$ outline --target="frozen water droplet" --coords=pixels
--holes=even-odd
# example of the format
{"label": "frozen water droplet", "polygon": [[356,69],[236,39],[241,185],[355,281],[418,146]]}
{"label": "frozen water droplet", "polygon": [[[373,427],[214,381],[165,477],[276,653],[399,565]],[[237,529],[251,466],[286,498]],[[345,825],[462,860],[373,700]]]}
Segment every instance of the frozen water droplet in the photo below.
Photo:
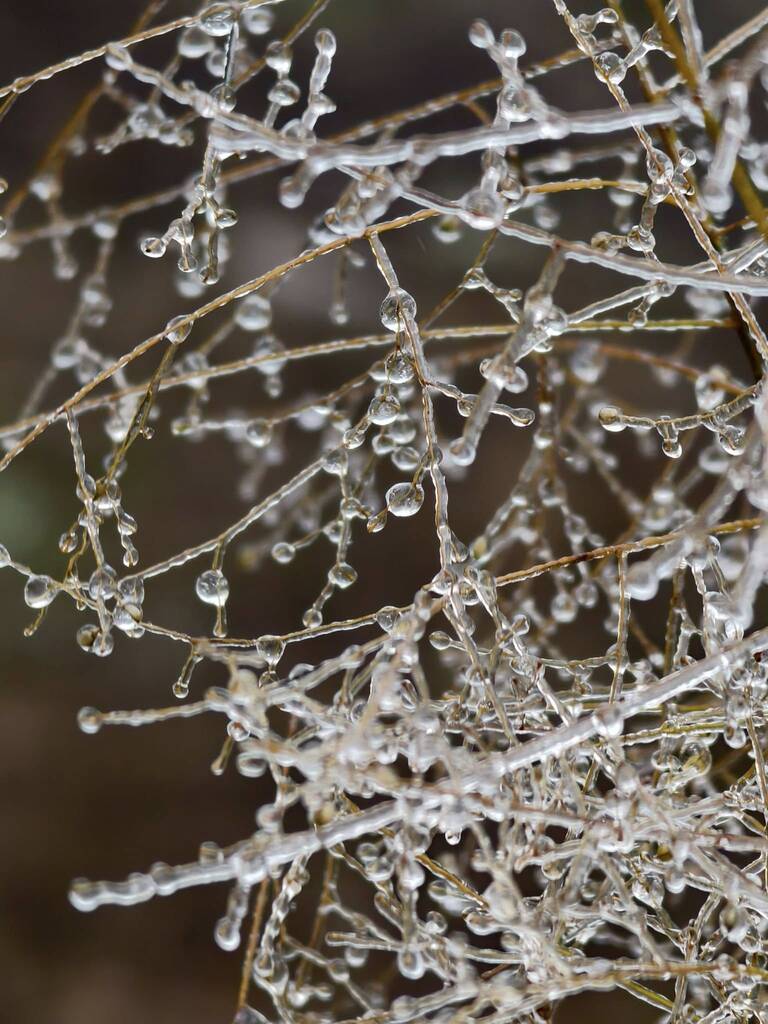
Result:
{"label": "frozen water droplet", "polygon": [[221,571],[212,569],[204,572],[197,578],[195,588],[197,596],[202,602],[218,607],[223,607],[229,597],[229,583]]}
{"label": "frozen water droplet", "polygon": [[607,363],[606,357],[597,344],[584,342],[577,349],[570,358],[571,369],[580,380],[588,384],[595,384],[601,378]]}
{"label": "frozen water droplet", "polygon": [[270,325],[272,318],[272,309],[269,299],[257,293],[252,293],[240,301],[235,312],[235,322],[246,331],[257,331],[264,330]]}
{"label": "frozen water droplet", "polygon": [[437,220],[433,225],[432,231],[435,238],[439,241],[445,244],[452,244],[456,242],[461,238],[462,232],[462,223],[457,217],[450,215],[445,215]]}
{"label": "frozen water droplet", "polygon": [[24,600],[29,607],[37,609],[46,607],[51,604],[58,592],[58,588],[52,579],[46,575],[32,575],[27,580],[24,591]]}
{"label": "frozen water droplet", "polygon": [[384,529],[387,519],[387,509],[383,509],[378,513],[369,517],[366,524],[367,531],[370,533],[377,533]]}
{"label": "frozen water droplet", "polygon": [[165,335],[170,343],[174,345],[180,345],[189,335],[192,328],[192,321],[182,314],[171,319],[166,326]]}
{"label": "frozen water droplet", "polygon": [[682,457],[682,446],[677,436],[665,436],[662,441],[662,451],[667,457],[676,459]]}
{"label": "frozen water droplet", "polygon": [[93,707],[84,707],[78,712],[77,719],[79,728],[86,734],[94,734],[99,731],[103,723],[103,714]]}
{"label": "frozen water droplet", "polygon": [[113,616],[113,622],[115,626],[127,635],[137,638],[143,635],[145,631],[141,625],[142,613],[141,606],[131,603],[124,604],[119,604],[115,609]]}
{"label": "frozen water droplet", "polygon": [[274,20],[274,14],[271,9],[262,7],[247,7],[242,10],[240,17],[243,28],[249,33],[253,35],[263,35],[269,32]]}
{"label": "frozen water droplet", "polygon": [[260,448],[266,447],[271,442],[273,431],[272,423],[268,420],[264,419],[253,419],[247,426],[245,432],[246,439],[253,447]]}
{"label": "frozen water droplet", "polygon": [[256,647],[257,654],[273,668],[280,660],[284,652],[286,645],[282,638],[272,635],[264,635],[257,640]]}
{"label": "frozen water droplet", "polygon": [[291,48],[285,43],[279,40],[275,40],[268,45],[265,56],[267,65],[280,75],[285,75],[289,72],[291,65],[293,56]]}
{"label": "frozen water droplet", "polygon": [[345,589],[354,584],[358,576],[357,571],[348,563],[342,562],[334,565],[328,572],[328,580],[340,589]]}
{"label": "frozen water droplet", "polygon": [[198,25],[193,25],[189,27],[180,35],[177,46],[178,51],[181,56],[190,59],[197,59],[204,56],[212,49],[213,43],[210,35],[206,32]]}
{"label": "frozen water droplet", "polygon": [[481,49],[487,49],[494,44],[494,35],[488,23],[483,19],[478,19],[471,24],[469,31],[469,39],[472,44]]}
{"label": "frozen water droplet", "polygon": [[626,424],[623,419],[623,415],[619,409],[613,406],[606,406],[599,410],[599,420],[604,429],[610,432],[620,432],[626,429]]}
{"label": "frozen water droplet", "polygon": [[437,630],[430,634],[429,641],[432,647],[436,650],[440,651],[448,649],[451,644],[451,638],[445,631]]}
{"label": "frozen water droplet", "polygon": [[280,564],[286,564],[292,561],[296,553],[296,549],[294,545],[286,542],[279,542],[273,546],[271,553],[274,560]]}
{"label": "frozen water droplet", "polygon": [[292,105],[299,101],[301,93],[297,84],[290,79],[285,77],[278,80],[269,91],[267,97],[270,102],[282,107]]}
{"label": "frozen water droplet", "polygon": [[336,38],[333,32],[327,28],[322,28],[315,34],[315,45],[320,55],[331,58],[335,53],[337,46]]}
{"label": "frozen water droplet", "polygon": [[141,243],[141,250],[143,254],[151,258],[159,258],[163,256],[167,249],[167,244],[164,239],[156,237],[148,237]]}
{"label": "frozen water droplet", "polygon": [[240,944],[240,932],[238,924],[233,921],[228,917],[222,917],[217,923],[214,932],[214,938],[217,945],[222,949],[226,951],[233,951],[237,949]]}
{"label": "frozen water droplet", "polygon": [[743,429],[727,423],[721,430],[718,436],[719,444],[723,451],[729,455],[735,456],[739,455],[744,451],[746,438],[746,434]]}
{"label": "frozen water droplet", "polygon": [[399,969],[403,977],[415,980],[422,977],[426,969],[423,956],[421,952],[418,948],[409,948],[407,947],[400,950],[397,960]]}
{"label": "frozen water droplet", "polygon": [[124,602],[134,603],[140,606],[143,602],[145,593],[143,580],[139,577],[126,577],[119,582],[117,589],[120,599]]}
{"label": "frozen water droplet", "polygon": [[551,605],[551,613],[554,620],[561,623],[568,623],[575,619],[578,609],[577,602],[571,594],[562,590],[554,598]]}
{"label": "frozen water droplet", "polygon": [[449,446],[449,451],[452,458],[455,463],[462,466],[469,465],[474,462],[476,455],[476,450],[474,445],[465,438],[461,437],[453,441]]}
{"label": "frozen water droplet", "polygon": [[637,772],[628,762],[625,762],[616,769],[614,779],[617,790],[625,795],[632,795],[637,791],[640,781]]}
{"label": "frozen water droplet", "polygon": [[[226,112],[231,112],[236,107],[236,95],[234,90],[225,83],[220,83],[211,90],[210,95],[220,109]],[[207,283],[215,283],[215,280],[209,276]]]}
{"label": "frozen water droplet", "polygon": [[114,647],[114,639],[110,631],[101,631],[99,626],[92,624],[87,624],[78,629],[76,636],[77,643],[83,651],[102,657],[110,656]]}
{"label": "frozen water droplet", "polygon": [[395,420],[400,411],[400,404],[394,394],[385,394],[375,397],[370,403],[368,411],[368,415],[372,423],[382,426],[390,424]]}
{"label": "frozen water droplet", "polygon": [[75,879],[70,887],[69,896],[70,901],[75,908],[83,912],[93,911],[99,904],[99,887],[98,883],[92,883],[84,879]]}
{"label": "frozen water droplet", "polygon": [[616,53],[610,51],[598,55],[595,59],[595,65],[601,76],[613,84],[619,84],[624,78],[626,74],[626,68],[624,62]]}
{"label": "frozen water droplet", "polygon": [[380,317],[382,325],[388,330],[395,332],[405,327],[406,318],[415,318],[417,309],[416,302],[410,294],[401,288],[391,290],[380,306]]}
{"label": "frozen water droplet", "polygon": [[329,317],[332,323],[338,326],[342,326],[348,322],[350,317],[349,311],[346,304],[343,300],[339,300],[332,303],[329,308]]}
{"label": "frozen water droplet", "polygon": [[389,357],[386,361],[386,369],[389,379],[393,384],[400,385],[405,384],[412,380],[414,376],[414,370],[412,361],[406,356],[401,351]]}
{"label": "frozen water droplet", "polygon": [[117,591],[117,579],[115,571],[110,566],[104,565],[94,571],[89,580],[88,587],[89,594],[93,600],[97,600],[107,601],[114,597]]}
{"label": "frozen water droplet", "polygon": [[302,617],[302,621],[305,627],[310,629],[319,627],[323,622],[322,614],[317,608],[313,607],[305,612]]}
{"label": "frozen water droplet", "polygon": [[387,606],[378,610],[375,614],[375,619],[378,625],[386,632],[392,632],[400,618],[400,612],[398,608],[391,606]]}
{"label": "frozen water droplet", "polygon": [[420,509],[424,500],[424,491],[421,485],[405,482],[394,485],[387,490],[386,497],[387,510],[397,517],[408,517],[416,514]]}
{"label": "frozen water droplet", "polygon": [[621,735],[623,728],[623,716],[621,710],[617,704],[607,704],[593,713],[592,720],[597,734],[602,737],[611,739],[616,738]]}
{"label": "frozen water droplet", "polygon": [[203,10],[199,16],[199,24],[203,31],[213,37],[225,36],[229,34],[235,22],[235,11],[229,3],[214,3]]}
{"label": "frozen water droplet", "polygon": [[479,369],[482,376],[491,381],[498,387],[505,389],[513,393],[521,393],[529,387],[529,379],[523,368],[516,364],[509,365],[502,363],[497,363],[495,359],[487,358],[480,363]]}
{"label": "frozen water droplet", "polygon": [[344,473],[346,462],[345,452],[340,449],[333,449],[326,454],[323,461],[323,468],[326,473],[333,476],[340,476]]}
{"label": "frozen water droplet", "polygon": [[467,192],[461,201],[462,211],[462,217],[469,226],[479,230],[490,230],[500,225],[504,218],[506,206],[504,201],[498,192],[489,190],[481,186]]}
{"label": "frozen water droplet", "polygon": [[630,597],[643,601],[653,599],[658,589],[658,579],[652,568],[648,562],[641,562],[632,566],[627,573],[626,580],[626,588]]}

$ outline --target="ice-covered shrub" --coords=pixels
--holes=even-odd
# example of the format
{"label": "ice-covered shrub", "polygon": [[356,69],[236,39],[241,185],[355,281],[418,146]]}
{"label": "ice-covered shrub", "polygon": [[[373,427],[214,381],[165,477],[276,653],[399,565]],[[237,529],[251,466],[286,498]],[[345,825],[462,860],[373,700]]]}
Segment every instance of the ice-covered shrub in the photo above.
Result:
{"label": "ice-covered shrub", "polygon": [[[563,33],[546,61],[529,61],[519,32],[472,18],[483,4],[467,4],[468,43],[486,55],[489,80],[338,131],[323,127],[346,98],[334,92],[333,59],[345,42],[323,25],[334,4],[306,3],[291,24],[279,2],[219,2],[162,24],[153,6],[132,35],[0,88],[6,105],[44,79],[98,61],[104,75],[53,143],[31,182],[10,182],[0,256],[21,261],[30,245],[50,244],[55,275],[80,287],[28,405],[2,429],[6,471],[48,432],[67,438],[77,509],[46,564],[28,566],[0,547],[0,564],[19,574],[35,631],[56,599],[83,613],[76,643],[91,655],[116,658],[153,634],[184,649],[169,708],[79,712],[84,732],[204,714],[220,717],[227,734],[214,768],[268,781],[271,800],[256,808],[256,831],[225,849],[206,841],[185,865],[158,864],[121,882],[74,881],[70,898],[78,909],[134,903],[196,885],[223,883],[229,892],[214,938],[226,950],[244,949],[237,1021],[544,1022],[561,1002],[582,991],[621,989],[648,1005],[648,1019],[712,1024],[765,1019],[768,972],[768,785],[765,762],[768,631],[763,586],[768,560],[768,409],[762,386],[768,352],[760,299],[767,294],[767,11],[747,10],[741,26],[707,43],[696,19],[703,0],[648,0],[635,25],[619,0],[586,14],[554,0]],[[207,459],[225,467],[232,487],[207,499],[241,511],[187,547],[162,537],[163,558],[142,560],[141,540],[154,526],[132,516],[145,447],[199,445],[201,484]],[[65,173],[85,153],[126,154],[135,142],[194,153],[179,187],[69,214]],[[134,217],[141,217],[147,281],[176,261],[177,314],[119,357],[108,354],[115,253]],[[251,190],[266,191],[299,219],[304,247],[248,281],[228,281]],[[272,621],[263,589],[244,635],[231,634],[227,616],[243,577],[310,581],[319,561],[324,575],[289,630]],[[305,344],[285,344],[283,324],[313,268],[330,266]],[[202,601],[211,618],[202,635],[144,615],[156,585],[172,589],[175,609]],[[557,84],[565,71],[603,98],[586,110]],[[336,384],[319,390],[307,365],[328,361],[340,367]],[[420,295],[437,276],[446,284],[437,306],[422,306]],[[423,246],[422,281],[397,255]],[[395,584],[429,565],[402,604]],[[90,122],[97,106],[109,109],[110,131]],[[19,218],[32,202],[45,214],[32,226]],[[171,510],[180,526],[187,515],[187,494]],[[195,685],[204,662],[218,683]],[[377,297],[361,315],[355,295]],[[695,256],[680,262],[681,236]]]}

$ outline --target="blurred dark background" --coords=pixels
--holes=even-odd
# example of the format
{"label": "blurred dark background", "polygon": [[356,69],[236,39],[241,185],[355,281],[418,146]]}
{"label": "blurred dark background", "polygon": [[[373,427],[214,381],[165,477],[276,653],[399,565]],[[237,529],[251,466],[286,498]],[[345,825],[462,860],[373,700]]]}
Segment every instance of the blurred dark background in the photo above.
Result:
{"label": "blurred dark background", "polygon": [[[126,910],[109,908],[85,916],[71,909],[66,894],[72,877],[120,878],[157,860],[192,860],[202,839],[231,842],[251,832],[260,788],[231,771],[216,779],[208,768],[222,743],[222,722],[208,717],[137,730],[110,729],[89,737],[76,729],[76,711],[85,704],[110,709],[171,704],[170,688],[184,658],[180,647],[149,636],[137,643],[119,636],[114,655],[105,662],[81,653],[73,638],[81,621],[63,598],[55,603],[37,635],[25,640],[22,631],[31,619],[17,574],[0,573],[0,1020],[46,1024],[227,1022],[233,1012],[241,959],[214,946],[211,929],[223,910],[225,890],[211,886]],[[334,0],[316,25],[334,29],[339,48],[327,90],[340,108],[322,127],[327,133],[494,76],[496,68],[466,40],[470,20],[484,15],[496,29],[517,27],[529,43],[526,61],[548,57],[572,45],[549,0]],[[128,508],[139,520],[138,543],[144,565],[220,528],[244,507],[236,492],[237,463],[223,439],[193,445],[169,439],[167,424],[177,406],[167,398],[157,442],[141,445],[131,457],[125,486]],[[0,421],[13,422],[75,305],[77,283],[54,280],[48,243],[35,243],[14,262],[0,262]],[[53,575],[62,570],[56,541],[76,510],[71,457],[63,428],[58,426],[21,456],[0,479],[0,539],[16,558]],[[142,3],[58,0],[46,4],[0,0],[0,65],[4,82],[129,32]],[[170,316],[194,306],[172,290],[173,260],[150,262],[137,251],[140,238],[163,232],[179,201],[126,220],[108,279],[115,309],[92,342],[114,356],[156,331]],[[276,174],[234,187],[230,196],[242,219],[232,234],[233,256],[213,295],[293,255],[306,245],[306,226],[342,187],[341,178],[329,176],[315,187],[305,209],[286,212],[276,201]],[[90,153],[69,162],[62,207],[72,214],[172,185],[193,172],[201,148],[180,152],[142,141],[103,157]],[[104,69],[98,61],[39,84],[19,98],[0,126],[0,172],[10,183],[9,196],[29,175],[50,141]],[[253,577],[231,570],[233,631],[252,635],[292,628],[316,591],[325,563],[312,556],[306,565]],[[480,243],[470,232],[454,247],[437,246],[426,226],[388,241],[403,284],[426,311],[458,280]],[[434,556],[429,522],[388,530],[370,564],[394,559],[399,571],[361,584],[334,606],[334,614],[404,600],[428,572]],[[276,328],[288,347],[341,334],[327,319],[332,272],[323,266],[307,271],[275,298]],[[570,110],[609,105],[605,91],[584,67],[557,72],[541,86],[549,99]],[[192,598],[180,602],[176,582],[155,587],[146,609],[152,619],[200,631],[210,629],[209,615]],[[696,0],[707,46],[762,7],[762,3]],[[348,331],[375,331],[382,286],[369,268],[354,278]],[[525,287],[537,278],[544,252],[511,246],[498,254],[493,278],[510,287]],[[516,454],[503,450],[504,431],[481,464],[490,505],[505,493]],[[560,229],[566,237],[587,238],[599,227],[597,198],[572,199]],[[342,382],[362,363],[346,359],[312,364],[311,384],[320,393]],[[571,270],[563,280],[562,303],[567,309],[604,293],[603,280],[588,281]],[[456,197],[476,178],[477,165],[435,169],[434,186]],[[468,538],[483,519],[469,493],[456,485],[455,518],[458,532]],[[703,366],[714,358],[746,373],[743,356],[725,354],[725,332],[707,339],[697,351]],[[569,1003],[557,1020],[577,1021],[609,1006],[604,997],[591,996]],[[621,524],[596,495],[583,495],[584,507],[610,536]],[[215,388],[221,407],[255,401],[246,381]],[[136,52],[158,67],[172,52],[172,40],[159,40]],[[116,111],[107,102],[94,110],[89,135],[110,130]],[[94,240],[88,231],[77,233],[72,247],[85,268],[93,257]],[[291,0],[277,9],[277,27],[288,28],[308,5]],[[696,254],[682,233],[663,253],[668,259],[691,260]],[[42,207],[32,198],[14,225],[20,229],[41,222]],[[107,441],[96,422],[86,433],[86,450],[101,453]],[[643,1020],[639,1004],[619,995],[609,999],[632,1019]],[[311,61],[311,33],[296,49],[304,78]],[[310,370],[287,377],[291,395],[308,385]],[[160,20],[191,12],[192,5],[167,3]],[[193,691],[219,678],[211,668],[195,677]],[[456,308],[456,322],[471,322],[475,309],[469,303]],[[466,124],[466,114],[452,113],[434,124]],[[625,7],[647,25],[640,2]],[[242,110],[262,109],[243,94]],[[574,3],[575,14],[598,6]],[[500,314],[486,305],[480,316]]]}

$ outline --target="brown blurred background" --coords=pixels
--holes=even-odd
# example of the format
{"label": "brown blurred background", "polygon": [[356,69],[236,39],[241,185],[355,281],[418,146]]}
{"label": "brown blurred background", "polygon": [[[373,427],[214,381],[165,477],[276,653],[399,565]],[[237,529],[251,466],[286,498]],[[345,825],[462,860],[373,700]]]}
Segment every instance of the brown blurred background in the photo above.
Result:
{"label": "brown blurred background", "polygon": [[[106,709],[166,705],[184,653],[174,645],[148,636],[137,642],[118,637],[114,656],[104,661],[82,654],[73,638],[81,621],[63,598],[55,603],[36,637],[22,637],[32,614],[23,604],[21,578],[0,572],[0,1020],[46,1024],[226,1022],[232,1017],[241,955],[223,953],[213,942],[212,929],[226,899],[223,887],[190,891],[129,909],[106,908],[86,916],[71,909],[66,894],[72,877],[120,878],[159,859],[172,862],[194,859],[200,840],[233,841],[252,832],[261,790],[231,770],[217,780],[208,769],[222,741],[223,723],[208,717],[137,730],[109,729],[92,738],[77,731],[75,713],[85,703]],[[334,0],[317,23],[337,32],[338,50],[327,90],[340,110],[321,124],[326,133],[490,77],[496,69],[466,38],[468,24],[476,16],[523,32],[533,61],[572,45],[549,0]],[[139,519],[138,547],[145,565],[220,528],[238,515],[237,462],[223,439],[196,445],[169,438],[168,423],[179,403],[164,397],[157,439],[132,452],[124,488],[128,510]],[[11,422],[42,369],[74,306],[77,285],[53,279],[49,245],[40,242],[1,267],[0,421]],[[21,456],[0,479],[0,539],[16,558],[55,576],[63,562],[55,544],[75,512],[73,472],[65,430],[59,425]],[[139,2],[0,0],[0,64],[3,82],[127,33],[143,7]],[[162,233],[178,203],[126,220],[108,281],[115,306],[106,327],[92,335],[92,342],[110,356],[123,352],[193,304],[172,290],[172,259],[152,263],[137,251],[142,236]],[[230,200],[242,217],[232,236],[233,256],[213,295],[295,254],[305,245],[307,224],[330,202],[343,183],[334,175],[320,182],[300,211],[285,211],[276,201],[276,174],[234,188]],[[91,153],[69,163],[62,208],[74,213],[151,192],[193,173],[201,147],[181,152],[141,141],[103,158]],[[14,189],[25,180],[53,136],[104,68],[100,61],[40,84],[21,97],[0,126],[0,172]],[[327,561],[313,554],[305,563],[256,577],[230,569],[232,631],[252,635],[292,628],[318,588]],[[405,600],[432,565],[429,521],[386,530],[368,565],[395,563],[397,571],[375,579],[361,572],[361,583],[334,605],[334,614]],[[391,239],[391,251],[404,285],[426,310],[458,279],[480,243],[470,232],[454,247],[437,246],[426,227]],[[331,272],[319,266],[276,296],[276,329],[287,346],[339,335],[327,318]],[[208,631],[209,617],[191,595],[194,570],[148,589],[147,613],[156,621]],[[559,72],[542,86],[548,98],[568,110],[608,105],[606,91],[583,69]],[[382,286],[369,268],[353,278],[351,321],[345,332],[374,331]],[[762,7],[761,2],[696,1],[708,44]],[[291,395],[310,385],[320,393],[348,378],[363,361],[320,362],[286,377]],[[535,280],[544,252],[506,247],[493,272],[507,286],[525,287]],[[516,456],[502,448],[504,432],[479,466],[489,507],[504,494]],[[565,237],[588,238],[595,229],[596,198],[573,200],[560,227]],[[476,162],[434,169],[434,187],[457,197],[477,175]],[[467,540],[485,516],[468,490],[456,485],[456,529]],[[569,271],[563,281],[562,304],[567,308],[604,293],[603,284]],[[218,408],[257,402],[246,379],[213,389]],[[610,1004],[596,996],[570,1002],[558,1020],[584,1020]],[[608,535],[620,524],[594,494],[581,502]],[[106,442],[96,416],[84,434],[95,463]],[[715,335],[698,350],[703,363],[729,361]],[[694,259],[695,252],[681,235],[664,250],[668,259]],[[278,27],[288,27],[307,6],[291,0],[278,10]],[[159,66],[172,46],[165,39],[136,52]],[[104,102],[90,123],[102,133],[115,123],[115,109]],[[86,268],[95,242],[81,231],[72,246]],[[302,84],[311,61],[311,34],[297,49]],[[38,223],[43,210],[31,199],[16,226]],[[220,678],[212,668],[194,677],[193,692]],[[617,997],[628,1019],[644,1019],[637,1003]],[[191,11],[191,4],[167,3],[161,20]],[[457,307],[456,321],[469,323],[475,311],[470,303]],[[499,317],[492,307],[477,305],[480,316]],[[626,4],[629,13],[643,11],[642,3]],[[575,14],[598,6],[573,4]]]}

